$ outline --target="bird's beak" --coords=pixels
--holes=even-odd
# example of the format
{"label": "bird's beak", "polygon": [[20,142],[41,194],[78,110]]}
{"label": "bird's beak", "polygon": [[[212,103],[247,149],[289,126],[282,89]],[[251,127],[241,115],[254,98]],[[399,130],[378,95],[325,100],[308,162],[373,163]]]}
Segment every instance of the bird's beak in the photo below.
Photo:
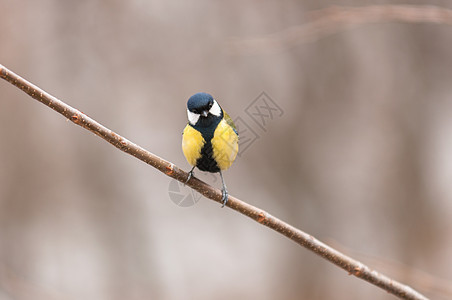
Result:
{"label": "bird's beak", "polygon": [[200,114],[204,117],[207,117],[209,112],[210,111],[204,111]]}

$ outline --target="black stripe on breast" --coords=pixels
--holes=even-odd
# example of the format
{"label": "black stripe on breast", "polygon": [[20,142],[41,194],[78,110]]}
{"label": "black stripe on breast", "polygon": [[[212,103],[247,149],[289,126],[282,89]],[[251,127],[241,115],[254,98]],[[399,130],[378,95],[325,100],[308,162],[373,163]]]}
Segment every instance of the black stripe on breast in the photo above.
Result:
{"label": "black stripe on breast", "polygon": [[202,118],[195,126],[191,125],[194,128],[199,131],[202,135],[205,141],[205,143],[201,150],[201,156],[196,163],[196,167],[202,171],[210,172],[215,173],[221,171],[217,163],[213,157],[213,150],[212,146],[211,141],[214,135],[215,130],[222,119],[222,117],[220,117],[209,115],[209,118]]}
{"label": "black stripe on breast", "polygon": [[212,147],[211,140],[210,140],[206,142],[201,150],[201,157],[197,160],[196,165],[199,170],[204,171],[215,173],[220,171],[220,169],[218,165],[213,157],[213,151]]}

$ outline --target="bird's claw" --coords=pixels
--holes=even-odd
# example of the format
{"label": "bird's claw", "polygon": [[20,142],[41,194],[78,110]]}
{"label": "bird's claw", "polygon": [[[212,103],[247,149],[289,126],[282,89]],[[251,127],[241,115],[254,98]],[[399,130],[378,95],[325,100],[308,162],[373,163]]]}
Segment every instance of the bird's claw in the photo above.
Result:
{"label": "bird's claw", "polygon": [[225,187],[223,190],[222,188],[222,199],[221,201],[223,205],[222,204],[222,209],[225,206],[228,201],[228,193]]}
{"label": "bird's claw", "polygon": [[188,173],[188,177],[184,184],[184,186],[187,182],[188,184],[188,182],[193,176],[193,169]]}

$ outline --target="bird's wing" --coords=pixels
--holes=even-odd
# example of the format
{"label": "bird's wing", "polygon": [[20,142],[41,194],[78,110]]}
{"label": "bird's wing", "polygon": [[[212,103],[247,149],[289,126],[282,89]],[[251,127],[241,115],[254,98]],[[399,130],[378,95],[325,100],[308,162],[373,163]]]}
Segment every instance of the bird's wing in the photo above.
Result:
{"label": "bird's wing", "polygon": [[233,121],[229,115],[223,110],[223,116],[227,124],[233,128],[234,132],[238,135],[238,132],[236,127]]}

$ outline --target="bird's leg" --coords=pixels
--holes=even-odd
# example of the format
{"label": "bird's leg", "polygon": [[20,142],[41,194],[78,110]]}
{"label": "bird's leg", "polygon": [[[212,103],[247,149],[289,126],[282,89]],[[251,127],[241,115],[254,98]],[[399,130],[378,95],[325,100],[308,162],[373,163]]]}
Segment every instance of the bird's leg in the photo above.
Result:
{"label": "bird's leg", "polygon": [[187,181],[186,179],[185,184],[192,178],[194,174],[193,173],[195,166],[193,166],[193,168],[189,171]]}
{"label": "bird's leg", "polygon": [[222,182],[222,198],[221,202],[223,203],[222,208],[225,206],[228,200],[228,194],[227,190],[222,174],[221,169],[220,171],[220,175]]}

